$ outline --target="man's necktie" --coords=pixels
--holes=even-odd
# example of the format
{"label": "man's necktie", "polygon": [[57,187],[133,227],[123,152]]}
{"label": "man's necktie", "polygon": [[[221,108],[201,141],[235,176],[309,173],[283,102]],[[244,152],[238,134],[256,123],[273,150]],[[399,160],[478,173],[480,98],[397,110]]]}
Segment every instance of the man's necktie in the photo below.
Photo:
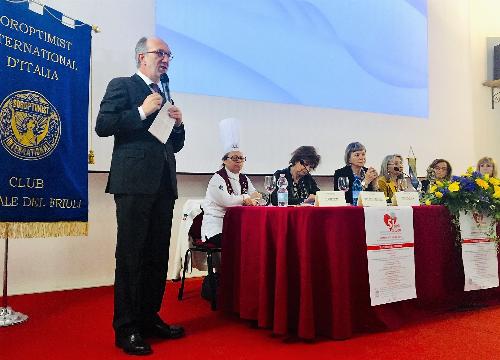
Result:
{"label": "man's necktie", "polygon": [[149,85],[152,90],[157,93],[161,95],[163,99],[163,103],[165,103],[165,97],[163,93],[160,89],[158,85],[156,83],[152,83]]}
{"label": "man's necktie", "polygon": [[152,83],[149,85],[152,90],[157,93],[162,94],[162,93],[159,87],[156,83]]}

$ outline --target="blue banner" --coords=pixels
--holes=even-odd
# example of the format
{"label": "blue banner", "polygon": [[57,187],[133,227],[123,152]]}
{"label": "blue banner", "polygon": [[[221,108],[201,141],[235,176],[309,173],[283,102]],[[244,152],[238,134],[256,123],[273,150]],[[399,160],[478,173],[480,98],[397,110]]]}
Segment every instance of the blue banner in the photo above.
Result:
{"label": "blue banner", "polygon": [[16,3],[0,0],[0,157],[0,222],[88,222],[87,143],[91,38],[91,27],[78,21],[70,19],[54,9],[33,4],[41,13],[30,10],[30,2]]}

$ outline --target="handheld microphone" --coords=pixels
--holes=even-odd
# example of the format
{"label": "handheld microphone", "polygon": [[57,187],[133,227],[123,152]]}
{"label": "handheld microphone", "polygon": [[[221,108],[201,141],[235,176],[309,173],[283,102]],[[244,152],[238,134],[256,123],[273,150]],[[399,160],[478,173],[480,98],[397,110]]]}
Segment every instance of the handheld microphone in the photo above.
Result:
{"label": "handheld microphone", "polygon": [[401,173],[398,175],[398,179],[399,178],[407,177],[410,178],[412,177],[403,172],[403,169],[399,167],[396,166],[392,169],[395,169],[393,170]]}
{"label": "handheld microphone", "polygon": [[171,98],[169,86],[169,78],[167,74],[166,73],[162,73],[160,77],[160,81],[162,85],[163,91],[166,97],[167,102],[168,102],[173,105],[174,103],[172,99]]}

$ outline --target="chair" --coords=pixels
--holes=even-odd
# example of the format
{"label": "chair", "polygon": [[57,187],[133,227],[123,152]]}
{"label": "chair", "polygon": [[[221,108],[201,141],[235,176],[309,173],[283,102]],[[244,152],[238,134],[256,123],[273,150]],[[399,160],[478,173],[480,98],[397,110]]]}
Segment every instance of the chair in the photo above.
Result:
{"label": "chair", "polygon": [[[192,238],[190,238],[189,234],[194,218],[202,212],[201,206],[204,199],[202,198],[193,198],[187,199],[182,208],[182,216],[180,220],[177,240],[169,261],[168,278],[174,281],[179,281],[179,285],[182,278],[182,269],[184,261],[184,256],[187,250],[190,246],[192,242]],[[197,269],[207,271],[206,257],[205,254],[199,253],[194,253],[198,256],[193,256],[192,261],[192,267]],[[187,276],[188,278],[190,275],[188,271]],[[195,274],[192,271],[191,276]],[[200,276],[197,273],[196,276]]]}
{"label": "chair", "polygon": [[[202,252],[207,254],[207,259],[208,273],[207,275],[210,287],[211,297],[211,309],[216,311],[216,290],[217,286],[216,281],[216,277],[213,266],[213,253],[221,253],[221,248],[211,243],[202,242],[201,227],[203,216],[203,212],[202,212],[194,218],[188,234],[193,239],[192,244],[187,250],[184,257],[183,273],[182,277],[181,286],[179,289],[178,300],[182,300],[183,296],[186,273],[188,258],[194,252]],[[192,270],[192,261],[191,263],[191,272]]]}

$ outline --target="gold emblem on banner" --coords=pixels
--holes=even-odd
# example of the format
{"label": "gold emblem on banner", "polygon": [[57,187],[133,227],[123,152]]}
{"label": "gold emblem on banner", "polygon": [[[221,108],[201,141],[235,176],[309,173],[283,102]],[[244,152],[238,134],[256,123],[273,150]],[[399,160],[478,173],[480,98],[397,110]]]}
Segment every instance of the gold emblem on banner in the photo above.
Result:
{"label": "gold emblem on banner", "polygon": [[4,148],[13,156],[22,160],[38,160],[46,157],[50,155],[58,145],[61,134],[61,124],[60,117],[55,107],[41,94],[37,92],[28,90],[22,90],[10,94],[3,100],[0,106],[0,141]]}

